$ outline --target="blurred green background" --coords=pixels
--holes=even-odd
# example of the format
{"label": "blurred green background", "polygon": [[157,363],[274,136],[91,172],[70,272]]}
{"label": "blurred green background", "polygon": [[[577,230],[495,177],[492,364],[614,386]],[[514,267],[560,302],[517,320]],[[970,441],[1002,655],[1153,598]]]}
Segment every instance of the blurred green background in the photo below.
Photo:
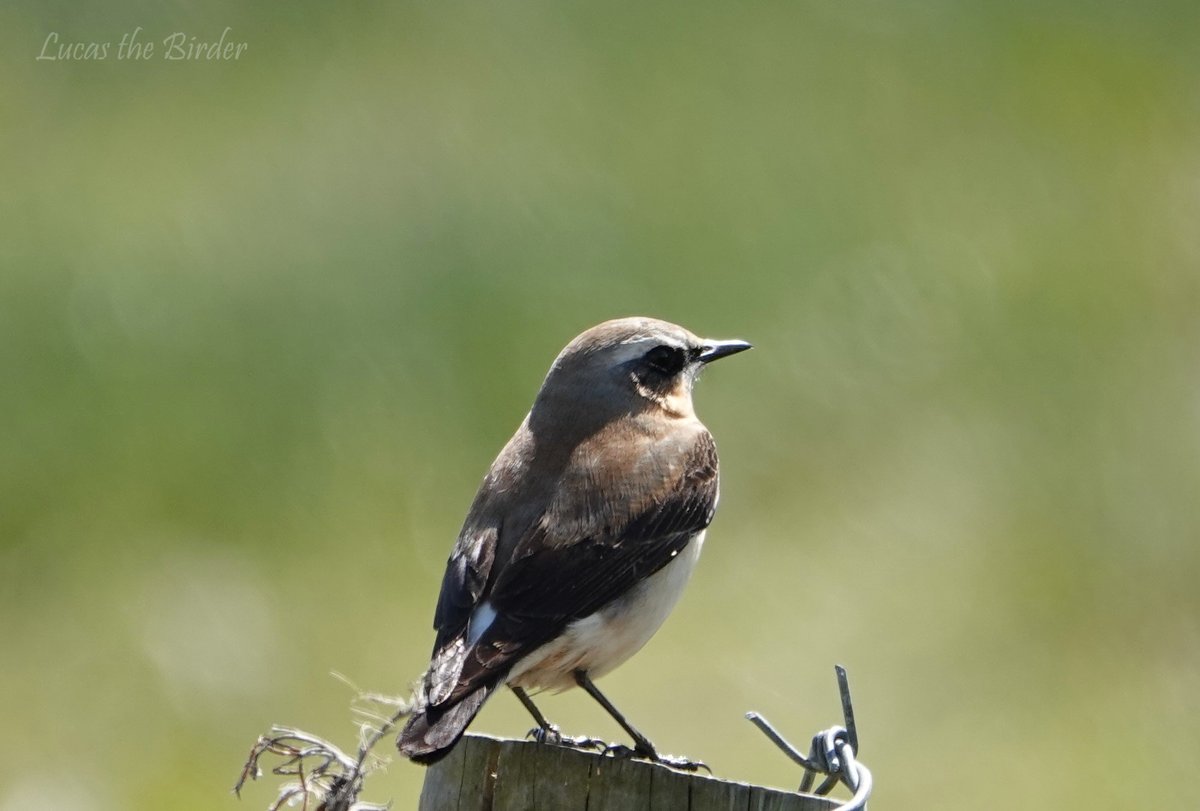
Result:
{"label": "blurred green background", "polygon": [[[849,666],[878,806],[892,809],[1197,807],[1194,767],[1200,752],[1200,9],[1195,2],[637,3],[38,3],[22,0],[0,8],[0,720],[0,809],[265,808],[273,789],[256,784],[241,805],[228,793],[251,742],[274,721],[298,725],[351,746],[350,690],[328,675],[337,669],[366,689],[401,693],[425,664],[441,567],[482,472],[521,418],[558,348],[590,324],[631,313],[668,318],[704,335],[750,338],[758,349],[710,372],[697,391],[698,408],[723,451],[723,504],[689,592],[658,638],[601,686],[665,750],[707,760],[720,776],[794,786],[798,773],[741,715],[759,709],[799,742],[840,718],[832,664]],[[116,61],[116,42],[139,25],[155,43],[172,33],[249,43],[238,62]],[[586,695],[567,693],[542,705],[568,732],[620,737]],[[395,761],[367,797],[413,807],[423,771]],[[105,61],[37,61],[49,32],[66,42],[111,41]],[[473,728],[518,736],[531,724],[515,700],[498,696]]]}

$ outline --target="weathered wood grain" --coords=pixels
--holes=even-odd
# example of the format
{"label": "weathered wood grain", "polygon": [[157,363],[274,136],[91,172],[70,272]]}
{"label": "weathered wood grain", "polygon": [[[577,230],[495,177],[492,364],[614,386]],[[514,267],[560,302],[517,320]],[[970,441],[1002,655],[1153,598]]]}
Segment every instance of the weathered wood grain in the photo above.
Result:
{"label": "weathered wood grain", "polygon": [[469,734],[446,758],[428,769],[420,800],[419,811],[677,811],[828,811],[838,804],[825,798],[723,780],[701,774],[685,774],[646,761],[618,759],[593,753],[519,740],[504,740]]}

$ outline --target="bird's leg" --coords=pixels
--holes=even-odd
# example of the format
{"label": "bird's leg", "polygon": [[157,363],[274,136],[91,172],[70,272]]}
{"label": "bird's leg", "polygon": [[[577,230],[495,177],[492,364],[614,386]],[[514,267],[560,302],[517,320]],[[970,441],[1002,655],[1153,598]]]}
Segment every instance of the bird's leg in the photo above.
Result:
{"label": "bird's leg", "polygon": [[[660,760],[656,749],[648,739],[628,722],[620,711],[599,691],[585,671],[579,670],[574,673],[577,684],[596,700],[625,731],[633,740],[635,744],[632,753],[654,761]],[[613,751],[619,751],[625,747],[612,746]]]}
{"label": "bird's leg", "polygon": [[549,722],[524,690],[518,686],[508,685],[515,695],[537,723],[537,727],[527,734],[537,742],[562,745],[575,748],[598,749],[606,749],[606,744],[602,741],[582,736],[578,737],[564,736],[556,725]]}
{"label": "bird's leg", "polygon": [[698,761],[691,761],[685,758],[660,755],[649,739],[632,726],[619,710],[598,689],[584,670],[577,670],[574,674],[577,684],[599,703],[633,740],[635,745],[632,749],[621,745],[609,745],[607,752],[620,756],[637,756],[678,769],[686,771],[696,771],[702,768],[712,773],[707,765]]}

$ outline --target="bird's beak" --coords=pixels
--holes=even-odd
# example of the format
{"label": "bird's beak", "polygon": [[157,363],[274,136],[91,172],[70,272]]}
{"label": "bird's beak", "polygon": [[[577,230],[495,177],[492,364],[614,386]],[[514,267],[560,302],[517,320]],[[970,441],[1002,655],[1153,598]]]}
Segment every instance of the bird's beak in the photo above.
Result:
{"label": "bird's beak", "polygon": [[752,345],[746,341],[738,340],[715,341],[705,340],[696,359],[701,363],[706,364],[718,359],[750,349]]}

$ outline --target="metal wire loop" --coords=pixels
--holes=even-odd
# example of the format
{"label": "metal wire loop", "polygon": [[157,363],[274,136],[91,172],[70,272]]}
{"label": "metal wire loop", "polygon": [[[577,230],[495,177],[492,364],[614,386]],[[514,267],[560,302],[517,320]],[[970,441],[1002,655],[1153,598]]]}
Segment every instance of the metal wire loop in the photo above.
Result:
{"label": "metal wire loop", "polygon": [[873,787],[872,773],[856,758],[858,738],[845,668],[839,665],[836,668],[845,726],[835,726],[818,733],[813,737],[808,756],[804,755],[789,742],[760,714],[753,712],[747,714],[747,718],[767,736],[775,745],[805,770],[798,790],[805,792],[812,791],[816,775],[821,774],[826,777],[814,792],[819,795],[827,795],[840,781],[853,793],[852,799],[837,807],[836,811],[866,811],[866,804]]}

